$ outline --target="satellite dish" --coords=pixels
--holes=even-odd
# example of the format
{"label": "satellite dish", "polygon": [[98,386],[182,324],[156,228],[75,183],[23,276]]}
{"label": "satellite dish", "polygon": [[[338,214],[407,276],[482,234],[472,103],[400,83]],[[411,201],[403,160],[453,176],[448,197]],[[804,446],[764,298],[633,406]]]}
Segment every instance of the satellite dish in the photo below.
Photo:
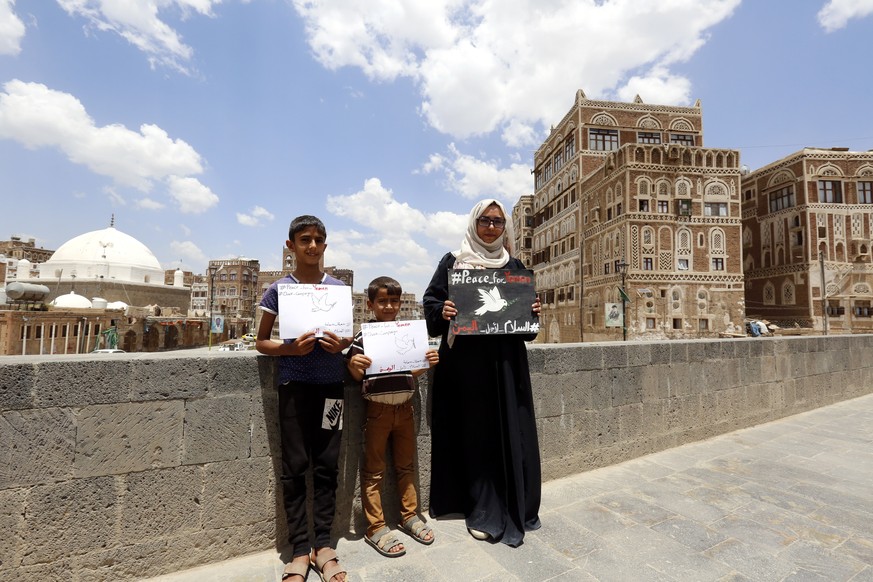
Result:
{"label": "satellite dish", "polygon": [[743,164],[740,168],[740,172],[742,176],[745,176],[749,174],[751,170],[750,169],[747,165]]}

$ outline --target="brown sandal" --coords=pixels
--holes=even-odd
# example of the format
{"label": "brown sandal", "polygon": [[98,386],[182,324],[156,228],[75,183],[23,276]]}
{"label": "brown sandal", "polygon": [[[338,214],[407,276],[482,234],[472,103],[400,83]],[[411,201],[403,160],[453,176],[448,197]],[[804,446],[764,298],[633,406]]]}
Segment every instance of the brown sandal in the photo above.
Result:
{"label": "brown sandal", "polygon": [[[300,562],[296,562],[292,561],[287,563],[284,568],[281,580],[289,580],[294,576],[300,576],[302,582],[305,582],[310,568],[311,562],[309,559],[306,564]],[[296,580],[291,582],[297,582]]]}
{"label": "brown sandal", "polygon": [[338,555],[333,549],[328,547],[319,552],[313,549],[313,553],[310,559],[311,565],[319,575],[323,582],[331,582],[336,575],[348,573],[339,563]]}

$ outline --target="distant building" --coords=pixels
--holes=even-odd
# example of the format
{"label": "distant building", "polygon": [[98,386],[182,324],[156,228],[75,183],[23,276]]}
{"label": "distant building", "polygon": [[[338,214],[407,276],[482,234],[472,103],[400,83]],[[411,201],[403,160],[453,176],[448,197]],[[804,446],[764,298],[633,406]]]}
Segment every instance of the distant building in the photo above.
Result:
{"label": "distant building", "polygon": [[80,235],[61,245],[56,251],[35,251],[30,244],[18,248],[29,249],[31,258],[44,260],[35,264],[25,257],[18,260],[15,284],[46,290],[20,298],[20,289],[10,284],[0,298],[0,354],[71,354],[87,352],[99,347],[118,347],[127,351],[155,351],[206,345],[208,337],[206,318],[187,317],[191,289],[184,284],[184,275],[180,270],[172,271],[172,284],[165,284],[165,273],[155,257],[145,245],[112,226]]}
{"label": "distant building", "polygon": [[27,278],[19,271],[16,280],[46,285],[50,290],[49,300],[73,292],[88,298],[102,298],[109,302],[118,301],[135,306],[158,305],[187,311],[190,300],[190,290],[181,285],[164,285],[164,272],[154,254],[141,242],[112,226],[83,234],[63,243],[46,261],[33,265],[37,268]]}
{"label": "distant building", "polygon": [[26,259],[32,263],[42,263],[49,259],[52,255],[54,251],[36,247],[35,238],[30,238],[26,241],[22,241],[21,237],[13,235],[8,241],[0,241],[0,254],[4,255],[8,258],[17,260]]}
{"label": "distant building", "polygon": [[529,269],[532,265],[532,245],[534,218],[533,213],[533,195],[522,195],[512,210],[511,220],[512,220],[515,237],[512,254],[521,261]]}
{"label": "distant building", "polygon": [[740,250],[740,176],[739,151],[704,148],[701,107],[647,105],[638,97],[631,103],[589,100],[580,89],[572,107],[536,152],[532,261],[543,306],[539,341],[556,342],[596,341],[622,338],[622,327],[609,325],[607,314],[612,305],[623,303],[619,289],[624,283],[629,300],[625,321],[628,339],[703,337],[736,330],[743,326],[743,283]]}
{"label": "distant building", "polygon": [[746,311],[751,316],[769,321],[783,327],[823,331],[826,323],[830,331],[870,333],[873,329],[873,241],[873,151],[853,152],[845,148],[822,149],[805,148],[746,175],[742,180],[743,202],[742,250],[746,282],[745,291]]}
{"label": "distant building", "polygon": [[259,287],[260,265],[258,259],[237,258],[234,259],[210,260],[208,267],[208,308],[210,314],[223,314],[228,327],[228,338],[237,338],[248,332],[255,332],[256,309],[260,299]]}

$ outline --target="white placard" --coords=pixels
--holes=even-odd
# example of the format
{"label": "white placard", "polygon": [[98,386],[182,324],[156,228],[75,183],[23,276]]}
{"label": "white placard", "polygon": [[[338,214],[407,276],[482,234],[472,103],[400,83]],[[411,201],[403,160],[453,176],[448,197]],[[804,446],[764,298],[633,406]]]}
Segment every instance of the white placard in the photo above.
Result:
{"label": "white placard", "polygon": [[365,353],[373,362],[366,372],[368,376],[388,373],[430,368],[425,354],[429,348],[426,324],[424,320],[377,322],[363,323],[361,327]]}
{"label": "white placard", "polygon": [[279,331],[281,339],[294,339],[309,331],[315,331],[317,337],[323,337],[323,331],[329,331],[340,337],[353,337],[353,312],[351,287],[343,285],[277,284],[279,311]]}

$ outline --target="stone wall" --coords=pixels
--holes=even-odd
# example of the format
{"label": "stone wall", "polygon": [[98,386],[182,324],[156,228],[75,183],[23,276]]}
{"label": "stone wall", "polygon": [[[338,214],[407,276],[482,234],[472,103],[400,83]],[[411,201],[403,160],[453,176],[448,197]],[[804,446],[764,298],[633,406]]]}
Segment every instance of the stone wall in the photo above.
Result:
{"label": "stone wall", "polygon": [[[278,460],[273,359],[248,352],[212,351],[149,354],[7,357],[0,360],[0,579],[86,581],[140,579],[280,546],[285,536],[277,486]],[[545,481],[786,416],[873,391],[873,365],[867,357],[873,347],[873,335],[644,343],[531,346],[529,350]],[[335,536],[358,537],[363,530],[357,480],[363,407],[356,387],[348,385]],[[426,413],[419,416],[419,475],[423,508],[429,497],[429,430]],[[427,378],[422,379],[416,401],[419,410],[427,410]],[[396,518],[396,503],[386,503],[387,519]],[[385,493],[393,498],[392,480]]]}

